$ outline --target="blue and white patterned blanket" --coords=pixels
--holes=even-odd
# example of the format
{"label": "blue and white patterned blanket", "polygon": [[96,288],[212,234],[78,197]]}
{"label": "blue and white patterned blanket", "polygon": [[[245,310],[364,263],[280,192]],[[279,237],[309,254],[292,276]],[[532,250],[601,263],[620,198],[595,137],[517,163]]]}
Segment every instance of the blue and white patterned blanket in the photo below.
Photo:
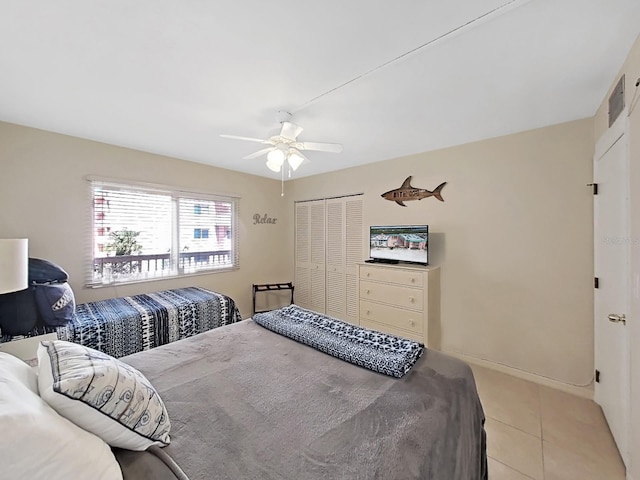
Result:
{"label": "blue and white patterned blanket", "polygon": [[[26,336],[33,336],[48,333],[57,333],[58,339],[80,344],[103,352],[117,358],[165,344],[241,320],[240,314],[233,300],[228,296],[197,287],[188,287],[126,297],[122,297],[77,305],[75,314],[72,320],[63,326],[59,327],[40,326]],[[1,341],[10,341],[12,337],[2,336]]]}
{"label": "blue and white patterned blanket", "polygon": [[424,352],[424,344],[377,331],[364,328],[293,305],[276,310],[254,315],[253,320],[258,324],[268,329],[350,363],[381,373],[399,378],[407,373]]}

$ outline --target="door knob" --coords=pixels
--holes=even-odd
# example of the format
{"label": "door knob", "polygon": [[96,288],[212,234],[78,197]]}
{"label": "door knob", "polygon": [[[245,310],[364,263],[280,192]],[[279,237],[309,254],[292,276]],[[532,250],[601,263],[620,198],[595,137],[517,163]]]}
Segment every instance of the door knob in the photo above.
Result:
{"label": "door knob", "polygon": [[619,314],[621,315],[615,314],[609,314],[608,317],[609,321],[613,322],[614,323],[620,323],[620,322],[625,325],[626,325],[626,319],[625,314]]}

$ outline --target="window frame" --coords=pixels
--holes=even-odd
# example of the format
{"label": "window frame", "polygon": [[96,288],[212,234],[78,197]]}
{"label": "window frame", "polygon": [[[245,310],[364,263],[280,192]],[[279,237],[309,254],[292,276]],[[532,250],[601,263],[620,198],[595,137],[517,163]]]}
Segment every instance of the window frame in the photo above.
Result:
{"label": "window frame", "polygon": [[[174,279],[191,276],[229,272],[240,269],[239,234],[239,205],[240,199],[239,195],[185,190],[165,185],[92,176],[87,176],[89,199],[90,229],[88,233],[88,252],[85,264],[85,288],[96,288],[153,281]],[[149,275],[149,269],[145,274],[127,277],[118,277],[105,278],[104,273],[96,275],[96,258],[102,257],[96,246],[97,223],[96,210],[96,188],[116,189],[126,191],[163,195],[170,197],[171,209],[171,231],[169,260],[174,266],[170,271],[158,274]],[[180,261],[180,234],[181,230],[180,221],[179,203],[180,199],[191,201],[216,202],[229,203],[231,211],[229,215],[230,223],[229,233],[230,237],[229,254],[230,264],[213,266],[209,263],[194,269],[185,270]],[[215,230],[216,223],[204,227],[210,232],[211,226]],[[210,209],[205,205],[200,213],[204,213]]]}

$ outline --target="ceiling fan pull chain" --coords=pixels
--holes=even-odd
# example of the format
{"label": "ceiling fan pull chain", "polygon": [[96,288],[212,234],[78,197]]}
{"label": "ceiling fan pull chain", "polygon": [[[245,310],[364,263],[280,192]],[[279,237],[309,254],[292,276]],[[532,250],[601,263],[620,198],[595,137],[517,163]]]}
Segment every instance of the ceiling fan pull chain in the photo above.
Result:
{"label": "ceiling fan pull chain", "polygon": [[281,168],[281,197],[285,196],[284,195],[284,168]]}

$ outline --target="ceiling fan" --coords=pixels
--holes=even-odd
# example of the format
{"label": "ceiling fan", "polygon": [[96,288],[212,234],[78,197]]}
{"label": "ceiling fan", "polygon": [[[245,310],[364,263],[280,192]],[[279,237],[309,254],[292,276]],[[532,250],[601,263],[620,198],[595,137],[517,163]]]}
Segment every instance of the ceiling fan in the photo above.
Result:
{"label": "ceiling fan", "polygon": [[235,139],[250,141],[261,143],[269,146],[244,157],[242,159],[253,159],[265,154],[267,154],[266,166],[271,170],[279,173],[286,160],[291,170],[295,171],[303,161],[308,160],[306,156],[300,151],[319,151],[337,153],[342,152],[342,145],[333,143],[306,142],[298,141],[297,138],[303,131],[302,127],[289,121],[292,115],[287,112],[279,112],[277,118],[282,126],[279,134],[272,136],[267,139],[221,134],[221,137]]}

